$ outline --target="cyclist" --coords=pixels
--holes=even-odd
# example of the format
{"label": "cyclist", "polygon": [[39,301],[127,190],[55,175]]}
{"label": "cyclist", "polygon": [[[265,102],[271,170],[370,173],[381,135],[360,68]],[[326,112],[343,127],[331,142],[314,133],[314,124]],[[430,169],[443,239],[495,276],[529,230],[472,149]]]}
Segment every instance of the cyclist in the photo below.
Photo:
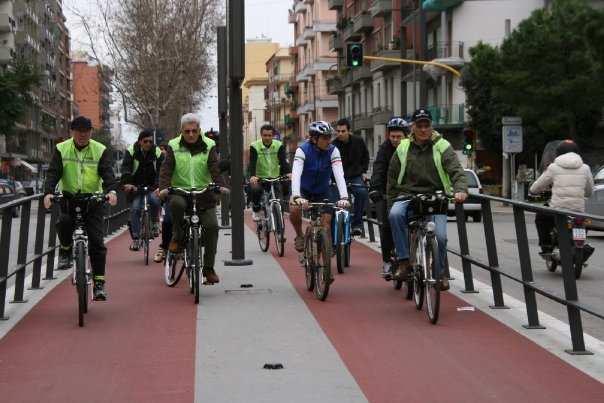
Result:
{"label": "cyclist", "polygon": [[[159,233],[159,216],[160,202],[158,197],[154,192],[158,185],[158,180],[159,168],[163,159],[162,151],[154,144],[154,135],[153,130],[145,129],[139,133],[138,141],[129,147],[124,155],[122,166],[122,182],[124,189],[127,193],[133,193],[144,187],[148,187],[149,191],[147,197],[150,209],[150,213],[153,229],[153,236],[157,237]],[[143,205],[143,194],[136,194],[132,196],[131,205],[131,227],[132,243],[130,247],[130,251],[138,251],[140,247],[141,213]]]}
{"label": "cyclist", "polygon": [[[452,193],[456,202],[461,203],[466,199],[468,190],[467,180],[463,169],[452,146],[437,132],[432,129],[432,118],[430,112],[425,109],[419,109],[413,113],[413,132],[409,138],[401,141],[390,163],[388,171],[387,194],[389,205],[392,205],[389,215],[390,222],[397,255],[397,267],[394,277],[398,280],[408,276],[410,269],[409,261],[408,218],[408,201],[400,201],[393,203],[394,199],[402,195],[409,195],[431,193],[438,191],[443,191],[448,194]],[[438,269],[442,274],[446,257],[446,233],[447,215],[440,214],[432,216],[436,226],[436,236],[438,243],[440,257]],[[442,278],[441,290],[449,289],[448,278]]]}
{"label": "cyclist", "polygon": [[[295,248],[299,253],[304,251],[304,241],[302,229],[301,207],[306,208],[309,202],[322,202],[330,198],[329,190],[330,180],[333,173],[338,189],[340,199],[337,203],[338,207],[345,208],[349,207],[348,197],[340,153],[334,145],[330,144],[334,129],[327,123],[323,121],[316,121],[309,124],[309,137],[302,145],[297,148],[294,159],[292,174],[292,194],[290,212],[290,220],[296,232]],[[329,239],[331,239],[330,231],[331,225],[331,214],[325,211],[322,217],[322,222]]]}
{"label": "cyclist", "polygon": [[[214,141],[201,134],[199,118],[195,114],[189,113],[181,117],[181,134],[170,141],[167,148],[165,161],[161,166],[159,179],[160,197],[166,199],[169,187],[176,187],[188,190],[205,188],[211,181],[223,186],[222,178],[219,168],[219,160]],[[215,196],[211,191],[199,197],[198,201],[200,224],[205,230],[203,267],[202,272],[209,284],[219,283],[219,278],[215,272],[214,267],[218,236],[218,225],[215,207],[217,202]],[[184,248],[184,237],[183,224],[184,216],[187,206],[187,200],[179,195],[170,195],[169,206],[171,214],[173,235],[169,247],[171,253],[181,253]],[[227,190],[221,187],[222,192]]]}
{"label": "cyclist", "polygon": [[380,146],[376,157],[374,161],[370,185],[370,196],[374,202],[379,204],[378,209],[382,225],[380,227],[380,239],[383,264],[383,269],[382,276],[388,281],[392,279],[391,264],[391,253],[394,247],[390,225],[388,218],[386,202],[383,197],[386,193],[386,189],[388,169],[391,159],[402,139],[406,138],[410,132],[410,125],[406,120],[400,117],[392,117],[387,125],[387,138]]}
{"label": "cyclist", "polygon": [[[250,192],[252,203],[253,216],[255,221],[259,220],[258,213],[261,208],[260,204],[265,188],[261,183],[261,179],[274,178],[285,175],[291,178],[291,170],[289,164],[286,159],[285,147],[281,141],[273,139],[275,129],[270,124],[265,124],[260,129],[261,138],[250,145],[249,165],[250,185],[251,185]],[[281,194],[286,193],[283,186]]]}
{"label": "cyclist", "polygon": [[[64,196],[64,202],[61,206],[61,213],[57,226],[57,230],[60,243],[58,269],[64,269],[72,266],[72,253],[75,207],[70,202],[70,198],[79,193],[89,194],[98,192],[102,189],[107,194],[109,203],[114,206],[117,204],[117,195],[115,190],[118,184],[114,176],[111,153],[103,144],[91,139],[92,127],[91,120],[83,116],[78,116],[70,123],[71,138],[56,145],[56,149],[48,169],[44,190],[44,205],[47,209],[51,206],[53,195],[58,185]],[[103,301],[107,299],[105,284],[106,248],[104,244],[104,220],[102,208],[90,208],[85,217],[85,229],[88,235],[90,263],[92,268],[94,285],[93,290],[94,300]]]}
{"label": "cyclist", "polygon": [[336,124],[336,139],[332,142],[340,152],[346,182],[352,185],[350,189],[354,197],[353,214],[351,222],[351,234],[358,237],[362,234],[363,222],[362,218],[365,210],[368,198],[368,192],[365,183],[365,175],[369,166],[369,153],[366,145],[361,137],[352,135],[350,131],[350,122],[346,119],[340,119]]}

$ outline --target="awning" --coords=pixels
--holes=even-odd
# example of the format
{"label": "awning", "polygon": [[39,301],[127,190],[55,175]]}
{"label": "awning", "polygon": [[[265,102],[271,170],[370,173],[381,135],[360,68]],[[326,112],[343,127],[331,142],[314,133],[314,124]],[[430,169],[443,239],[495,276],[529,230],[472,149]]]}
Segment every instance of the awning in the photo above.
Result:
{"label": "awning", "polygon": [[16,166],[21,166],[29,170],[32,173],[37,175],[38,171],[37,167],[31,164],[26,161],[19,159],[14,159],[11,165]]}

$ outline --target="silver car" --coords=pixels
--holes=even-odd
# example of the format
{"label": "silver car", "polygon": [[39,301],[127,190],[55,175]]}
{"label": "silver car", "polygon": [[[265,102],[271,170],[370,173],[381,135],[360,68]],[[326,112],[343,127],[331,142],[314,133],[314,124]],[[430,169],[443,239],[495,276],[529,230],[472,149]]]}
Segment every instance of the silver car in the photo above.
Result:
{"label": "silver car", "polygon": [[[468,183],[469,194],[483,194],[482,186],[477,174],[473,170],[469,169],[464,169]],[[482,213],[481,211],[482,207],[480,203],[469,203],[467,202],[463,204],[466,215],[466,219],[471,216],[474,222],[480,222],[482,218]],[[452,203],[450,203],[448,209],[448,216],[455,216],[455,205]]]}
{"label": "silver car", "polygon": [[[595,185],[591,197],[587,200],[586,205],[586,213],[594,215],[604,216],[604,168],[599,170],[594,177],[594,181]],[[587,228],[594,230],[604,231],[604,221],[594,221]]]}

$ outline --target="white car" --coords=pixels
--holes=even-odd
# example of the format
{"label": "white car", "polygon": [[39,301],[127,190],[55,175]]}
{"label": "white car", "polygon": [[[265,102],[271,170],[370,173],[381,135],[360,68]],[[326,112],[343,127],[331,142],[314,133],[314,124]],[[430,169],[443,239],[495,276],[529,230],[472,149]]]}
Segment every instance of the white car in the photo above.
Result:
{"label": "white car", "polygon": [[[604,216],[604,168],[601,168],[594,176],[594,188],[591,197],[587,199],[586,206],[586,213],[594,215]],[[593,230],[604,231],[604,221],[594,221],[587,227]]]}
{"label": "white car", "polygon": [[[481,183],[477,175],[473,170],[469,169],[464,169],[468,183],[469,194],[482,194],[483,191]],[[463,204],[466,215],[466,219],[471,216],[474,222],[480,222],[482,218],[482,213],[481,211],[482,207],[480,203],[470,203],[466,202]],[[450,203],[448,209],[448,216],[455,216],[455,207],[454,203]]]}

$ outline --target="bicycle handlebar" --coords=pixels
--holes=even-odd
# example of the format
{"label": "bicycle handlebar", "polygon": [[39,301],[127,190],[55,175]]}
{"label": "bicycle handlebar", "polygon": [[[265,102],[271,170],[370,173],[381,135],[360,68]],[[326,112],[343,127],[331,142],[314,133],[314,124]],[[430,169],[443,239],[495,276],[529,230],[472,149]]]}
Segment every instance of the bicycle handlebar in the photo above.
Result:
{"label": "bicycle handlebar", "polygon": [[259,182],[264,183],[268,183],[281,182],[290,181],[290,178],[286,176],[279,176],[281,177],[273,178],[261,178],[260,177]]}
{"label": "bicycle handlebar", "polygon": [[170,194],[179,194],[188,197],[193,197],[202,195],[210,191],[216,193],[220,193],[220,186],[214,183],[210,183],[209,185],[204,188],[199,190],[194,188],[189,190],[176,187],[172,187],[168,188]]}
{"label": "bicycle handlebar", "polygon": [[[101,192],[95,193],[79,193],[71,195],[67,199],[78,202],[89,202],[93,201],[98,202],[106,202],[108,199],[108,195]],[[64,194],[60,192],[56,192],[52,195],[51,202],[54,203],[58,202],[61,200],[66,198]]]}
{"label": "bicycle handlebar", "polygon": [[399,196],[393,200],[393,202],[408,201],[416,199],[424,201],[429,201],[446,200],[444,199],[451,201],[455,199],[452,194],[438,193],[439,192],[430,194],[429,193],[410,195],[403,195]]}

